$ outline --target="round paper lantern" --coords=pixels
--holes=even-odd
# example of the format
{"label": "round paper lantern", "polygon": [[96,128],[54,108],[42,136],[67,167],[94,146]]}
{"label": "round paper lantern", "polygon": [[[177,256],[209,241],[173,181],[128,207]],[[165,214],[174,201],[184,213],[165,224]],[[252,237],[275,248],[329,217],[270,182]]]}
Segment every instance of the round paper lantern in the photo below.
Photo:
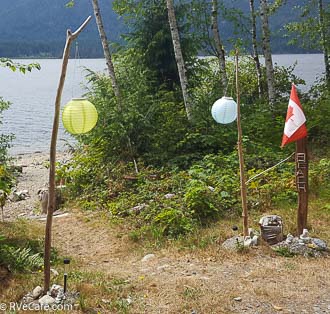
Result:
{"label": "round paper lantern", "polygon": [[92,103],[87,100],[83,98],[74,98],[66,104],[63,110],[62,115],[62,121],[65,128],[69,133],[74,134],[82,134],[88,132],[94,128],[96,124],[98,119],[98,115],[97,111],[95,107]]}
{"label": "round paper lantern", "polygon": [[234,98],[230,97],[223,96],[222,98],[217,100],[213,105],[211,111],[213,119],[218,123],[224,124],[228,124],[236,120],[237,116],[237,103],[232,99]]}

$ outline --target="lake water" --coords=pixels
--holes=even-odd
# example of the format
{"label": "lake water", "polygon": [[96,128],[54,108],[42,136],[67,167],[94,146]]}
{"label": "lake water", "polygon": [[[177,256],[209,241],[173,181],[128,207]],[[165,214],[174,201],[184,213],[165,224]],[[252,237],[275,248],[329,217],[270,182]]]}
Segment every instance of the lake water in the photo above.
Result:
{"label": "lake water", "polygon": [[[38,62],[41,66],[41,70],[25,74],[10,71],[9,69],[1,68],[0,83],[0,96],[12,103],[10,109],[5,112],[2,119],[3,123],[0,127],[0,133],[14,133],[16,137],[10,150],[11,155],[23,153],[28,153],[39,151],[45,152],[49,149],[54,110],[55,97],[61,69],[61,60],[57,59],[41,60],[16,60],[23,63]],[[81,59],[77,61],[73,59],[69,61],[67,76],[62,98],[62,105],[66,104],[72,97],[76,98],[82,96],[86,91],[83,86],[86,84],[84,77],[86,73],[85,68],[95,71],[105,71],[105,61],[102,59]],[[308,87],[301,86],[301,88],[306,90],[324,71],[323,55],[319,54],[314,54],[310,55],[273,55],[274,63],[285,66],[290,66],[297,62],[297,65],[294,73],[305,80]],[[65,147],[65,142],[74,143],[73,139],[69,134],[65,133],[60,122],[60,127],[58,139],[58,150],[63,150]]]}

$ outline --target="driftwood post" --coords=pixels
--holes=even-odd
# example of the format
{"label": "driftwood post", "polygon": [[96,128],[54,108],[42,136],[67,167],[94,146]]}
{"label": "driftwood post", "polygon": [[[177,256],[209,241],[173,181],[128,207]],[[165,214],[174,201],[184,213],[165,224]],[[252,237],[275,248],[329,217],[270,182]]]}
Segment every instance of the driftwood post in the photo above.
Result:
{"label": "driftwood post", "polygon": [[69,29],[67,32],[66,42],[63,54],[62,69],[56,96],[55,105],[55,109],[52,132],[50,150],[50,159],[49,182],[49,198],[47,212],[47,218],[45,232],[44,262],[44,293],[48,292],[50,285],[50,262],[52,231],[52,222],[53,214],[55,207],[55,195],[56,191],[55,180],[55,176],[56,168],[55,170],[56,158],[56,146],[60,114],[60,110],[61,98],[65,80],[70,51],[71,43],[75,40],[91,19],[90,15],[81,26],[73,33]]}
{"label": "driftwood post", "polygon": [[237,118],[238,140],[237,144],[239,159],[240,175],[241,197],[242,208],[243,226],[243,235],[248,237],[248,219],[247,200],[247,196],[244,165],[244,159],[242,143],[242,131],[241,127],[240,108],[240,101],[239,78],[239,70],[238,55],[238,51],[236,50],[236,82],[237,104]]}

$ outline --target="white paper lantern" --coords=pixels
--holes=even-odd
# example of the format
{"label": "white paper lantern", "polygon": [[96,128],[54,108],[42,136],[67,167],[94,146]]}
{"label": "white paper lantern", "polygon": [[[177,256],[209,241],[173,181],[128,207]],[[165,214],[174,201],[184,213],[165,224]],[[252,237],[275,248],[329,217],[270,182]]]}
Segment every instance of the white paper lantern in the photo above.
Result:
{"label": "white paper lantern", "polygon": [[217,100],[213,105],[211,111],[213,119],[218,123],[224,124],[228,124],[236,120],[237,116],[237,103],[232,99],[234,98],[230,97],[223,96],[222,98]]}

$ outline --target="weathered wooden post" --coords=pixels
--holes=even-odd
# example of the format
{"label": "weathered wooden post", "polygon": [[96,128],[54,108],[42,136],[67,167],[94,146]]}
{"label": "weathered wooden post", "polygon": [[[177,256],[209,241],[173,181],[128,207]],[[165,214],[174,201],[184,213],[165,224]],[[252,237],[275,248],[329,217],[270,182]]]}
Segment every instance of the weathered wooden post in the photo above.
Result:
{"label": "weathered wooden post", "polygon": [[296,142],[296,152],[295,156],[296,168],[296,185],[298,192],[298,201],[297,222],[297,229],[298,235],[302,234],[303,230],[307,227],[308,205],[308,164],[307,141],[307,137],[301,139]]}
{"label": "weathered wooden post", "polygon": [[248,237],[248,219],[247,196],[247,190],[245,176],[244,162],[244,158],[242,140],[241,118],[240,115],[240,100],[239,77],[239,69],[238,54],[238,50],[236,50],[235,65],[236,63],[236,77],[237,109],[237,122],[238,136],[238,140],[237,144],[239,160],[240,174],[241,199],[242,207],[243,229],[243,235]]}
{"label": "weathered wooden post", "polygon": [[296,187],[298,191],[298,202],[297,225],[297,232],[299,236],[307,226],[308,200],[308,166],[307,143],[307,136],[306,119],[298,95],[296,87],[293,83],[292,86],[285,124],[282,140],[282,147],[291,142],[296,142],[296,150],[295,154],[296,168]]}
{"label": "weathered wooden post", "polygon": [[67,35],[66,42],[63,54],[62,69],[56,96],[55,105],[55,109],[52,132],[50,150],[50,158],[49,181],[49,197],[47,211],[47,216],[45,232],[44,262],[44,294],[49,290],[50,282],[50,260],[51,250],[52,228],[52,224],[53,214],[55,207],[56,199],[55,195],[56,189],[55,181],[56,167],[56,145],[58,132],[60,113],[60,108],[62,93],[65,81],[67,69],[68,62],[70,53],[70,48],[72,43],[86,26],[91,19],[90,15],[81,26],[73,33],[69,30],[67,30]]}

